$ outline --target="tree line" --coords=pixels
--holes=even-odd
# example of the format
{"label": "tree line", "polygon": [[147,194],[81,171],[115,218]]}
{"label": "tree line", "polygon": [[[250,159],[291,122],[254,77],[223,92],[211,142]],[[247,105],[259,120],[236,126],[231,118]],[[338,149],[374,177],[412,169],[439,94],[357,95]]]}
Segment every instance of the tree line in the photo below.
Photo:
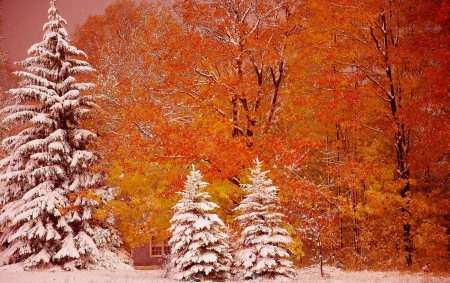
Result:
{"label": "tree line", "polygon": [[192,163],[203,172],[213,201],[222,208],[219,215],[225,224],[232,224],[236,208],[245,195],[240,185],[246,182],[246,169],[252,167],[252,161],[257,155],[270,170],[270,176],[279,188],[280,205],[294,243],[290,245],[296,265],[308,265],[322,258],[334,265],[352,269],[420,269],[426,262],[438,269],[449,269],[449,113],[449,5],[446,1],[370,0],[302,1],[292,0],[250,1],[207,1],[186,0],[156,4],[119,1],[110,5],[103,15],[93,15],[76,30],[72,44],[87,54],[89,62],[96,71],[79,77],[95,83],[96,89],[86,91],[100,107],[82,125],[99,136],[96,143],[89,146],[103,157],[95,167],[108,175],[108,183],[116,188],[116,198],[97,210],[96,217],[105,221],[113,211],[116,226],[128,247],[137,247],[157,233],[162,239],[168,236],[170,212]]}

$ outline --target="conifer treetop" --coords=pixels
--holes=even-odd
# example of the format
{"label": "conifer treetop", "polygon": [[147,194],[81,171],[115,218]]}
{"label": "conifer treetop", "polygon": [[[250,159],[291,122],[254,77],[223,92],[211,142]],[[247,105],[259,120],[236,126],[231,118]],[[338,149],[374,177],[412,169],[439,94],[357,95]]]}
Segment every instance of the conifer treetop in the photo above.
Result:
{"label": "conifer treetop", "polygon": [[262,171],[262,163],[257,157],[254,161],[256,167],[250,169],[250,174],[249,178],[251,182],[250,184],[243,184],[242,188],[249,193],[246,197],[244,201],[236,209],[240,210],[245,211],[249,209],[255,209],[263,211],[271,211],[276,208],[276,204],[279,200],[279,197],[277,196],[278,188],[273,185],[273,181],[269,178],[267,178],[267,174],[271,171]]}
{"label": "conifer treetop", "polygon": [[[59,15],[59,11],[56,6],[57,0],[50,0],[50,7],[48,11],[48,19],[51,20],[59,20],[57,21],[65,24],[63,25],[67,25],[67,22]],[[44,25],[44,29],[45,31],[45,26],[47,25]]]}
{"label": "conifer treetop", "polygon": [[213,210],[219,207],[218,205],[212,202],[206,201],[212,197],[206,192],[202,190],[209,184],[207,182],[201,181],[203,177],[199,170],[196,170],[193,164],[192,170],[189,174],[185,183],[185,189],[177,194],[182,195],[182,199],[173,207],[177,212],[174,214],[176,215],[191,211],[196,210],[203,213],[209,211]]}
{"label": "conifer treetop", "polygon": [[185,182],[185,190],[179,193],[183,195],[183,194],[188,193],[192,195],[195,195],[207,186],[209,184],[206,182],[202,181],[203,176],[202,175],[199,170],[195,170],[195,165],[192,165],[192,170],[189,175],[189,176]]}

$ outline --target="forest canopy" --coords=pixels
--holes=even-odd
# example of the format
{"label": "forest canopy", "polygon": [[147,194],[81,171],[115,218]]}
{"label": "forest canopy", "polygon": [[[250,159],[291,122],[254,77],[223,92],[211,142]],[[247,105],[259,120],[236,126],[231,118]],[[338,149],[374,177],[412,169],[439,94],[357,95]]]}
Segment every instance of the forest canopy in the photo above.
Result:
{"label": "forest canopy", "polygon": [[97,87],[85,93],[95,98],[97,106],[82,125],[98,136],[97,142],[89,146],[103,157],[94,170],[106,172],[109,186],[116,188],[116,198],[96,211],[95,219],[106,220],[113,211],[116,229],[122,234],[126,247],[136,248],[154,237],[167,238],[170,220],[187,176],[193,165],[202,172],[211,200],[222,208],[216,212],[227,227],[238,230],[235,209],[244,198],[243,184],[248,183],[248,172],[256,158],[262,161],[269,177],[278,189],[280,212],[293,241],[288,245],[295,265],[300,266],[318,262],[319,255],[333,265],[350,269],[419,269],[430,262],[435,269],[450,270],[450,45],[450,2],[441,0],[344,0],[324,1],[272,0],[268,1],[174,0],[158,4],[120,0],[108,6],[103,15],[93,15],[77,29],[71,43],[88,55],[89,63],[96,71],[80,76]]}

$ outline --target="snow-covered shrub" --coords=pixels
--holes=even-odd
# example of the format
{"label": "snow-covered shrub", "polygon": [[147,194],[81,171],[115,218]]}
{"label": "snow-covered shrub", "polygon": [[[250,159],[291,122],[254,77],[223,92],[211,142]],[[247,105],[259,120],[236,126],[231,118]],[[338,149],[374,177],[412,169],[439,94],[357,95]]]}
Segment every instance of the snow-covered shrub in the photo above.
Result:
{"label": "snow-covered shrub", "polygon": [[279,201],[277,194],[278,187],[272,185],[272,180],[266,177],[268,171],[262,172],[261,170],[262,162],[256,159],[256,168],[251,170],[250,180],[252,184],[246,184],[242,185],[243,189],[248,193],[239,205],[234,209],[240,211],[240,215],[236,219],[243,229],[234,254],[234,265],[238,273],[245,279],[250,279],[259,277],[272,278],[278,275],[289,276],[293,275],[292,261],[289,260],[290,253],[284,246],[292,241],[287,231],[282,227],[285,225],[282,220],[283,214],[277,212],[277,204]]}
{"label": "snow-covered shrub", "polygon": [[168,230],[173,234],[169,242],[171,249],[171,263],[175,278],[182,280],[226,280],[229,276],[231,256],[228,250],[229,246],[226,242],[228,236],[225,232],[225,226],[217,214],[210,212],[219,206],[209,201],[210,195],[206,192],[202,191],[208,184],[202,181],[202,176],[200,172],[194,168],[187,177],[185,184],[185,189],[179,193],[183,196],[178,203],[174,206],[175,212],[171,220],[172,225]]}
{"label": "snow-covered shrub", "polygon": [[102,191],[103,179],[102,175],[90,169],[98,160],[98,156],[88,149],[88,144],[97,137],[94,133],[82,128],[80,124],[94,104],[91,96],[81,95],[81,91],[92,88],[92,83],[78,83],[74,76],[89,73],[93,71],[89,64],[81,59],[87,55],[70,44],[65,28],[66,22],[60,15],[55,5],[56,1],[51,0],[48,15],[49,20],[44,26],[43,40],[29,48],[30,57],[19,63],[26,69],[15,73],[23,79],[19,88],[9,90],[16,103],[1,110],[6,116],[3,123],[13,126],[17,134],[3,139],[2,146],[8,151],[8,156],[0,161],[0,182],[5,182],[5,186],[0,189],[0,229],[4,232],[0,239],[0,244],[7,248],[0,255],[0,265],[11,263],[22,262],[26,269],[56,265],[60,265],[69,270],[81,268],[103,268],[126,267],[124,259],[118,256],[121,240],[116,231],[108,223],[93,219],[93,214],[101,201],[98,193]]}

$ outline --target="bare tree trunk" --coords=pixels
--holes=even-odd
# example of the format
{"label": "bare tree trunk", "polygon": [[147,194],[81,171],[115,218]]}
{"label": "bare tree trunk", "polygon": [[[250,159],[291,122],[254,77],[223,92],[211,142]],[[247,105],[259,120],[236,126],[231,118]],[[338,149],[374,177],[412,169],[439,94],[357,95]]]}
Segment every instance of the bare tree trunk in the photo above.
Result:
{"label": "bare tree trunk", "polygon": [[321,277],[324,277],[323,266],[322,248],[321,240],[320,239],[318,240],[319,252],[320,267],[320,271]]}
{"label": "bare tree trunk", "polygon": [[[354,242],[354,249],[357,254],[360,254],[359,245],[359,239],[358,222],[357,218],[354,215],[353,220],[353,224]],[[353,213],[356,214],[357,197],[357,193],[354,189],[352,192],[352,199],[353,205],[352,203],[353,209]]]}
{"label": "bare tree trunk", "polygon": [[406,262],[409,268],[412,264],[412,254],[413,248],[411,234],[411,228],[409,210],[409,206],[410,202],[409,197],[410,187],[408,159],[410,133],[409,129],[405,128],[405,124],[399,119],[398,112],[401,108],[402,90],[395,81],[393,74],[396,68],[392,68],[391,62],[389,57],[391,48],[395,48],[397,43],[398,38],[394,39],[390,38],[385,11],[382,10],[379,15],[380,23],[376,19],[372,19],[377,23],[377,31],[382,34],[378,37],[374,28],[370,26],[370,32],[373,40],[384,62],[384,68],[387,81],[387,88],[381,87],[385,94],[383,98],[389,105],[390,111],[390,115],[393,121],[395,128],[394,133],[394,145],[397,159],[396,163],[397,178],[400,183],[404,184],[400,191],[400,195],[405,200],[401,210],[402,211],[404,239],[403,240]]}

